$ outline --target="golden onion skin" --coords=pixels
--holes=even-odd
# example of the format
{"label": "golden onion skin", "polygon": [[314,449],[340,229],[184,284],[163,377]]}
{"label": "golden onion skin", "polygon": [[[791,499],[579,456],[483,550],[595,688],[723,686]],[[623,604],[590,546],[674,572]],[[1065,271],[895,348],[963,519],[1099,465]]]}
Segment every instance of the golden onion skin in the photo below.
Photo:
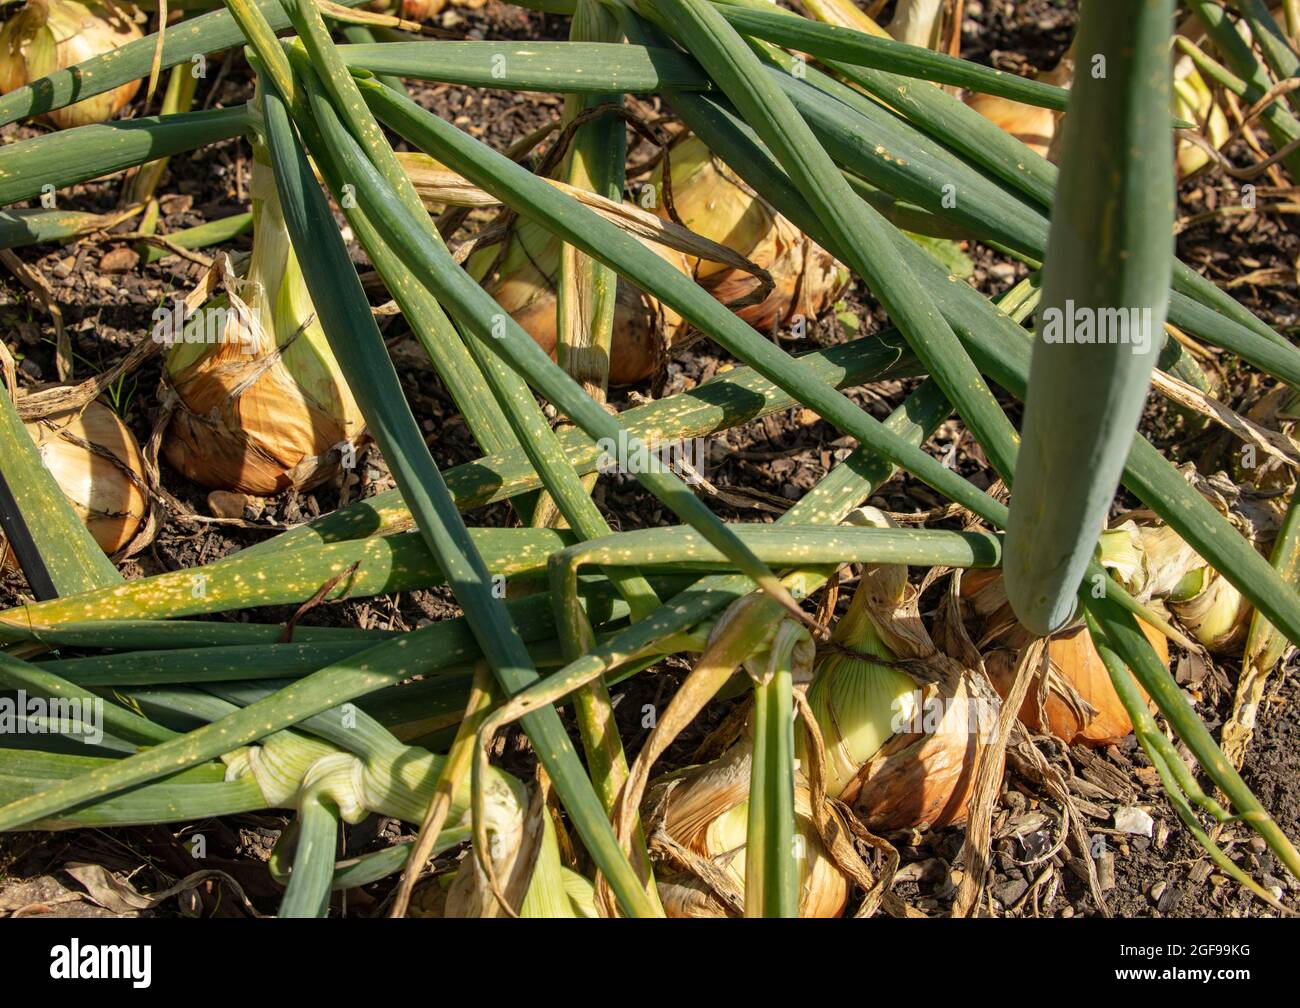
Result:
{"label": "golden onion skin", "polygon": [[144,461],[137,441],[119,417],[110,408],[92,400],[80,414],[71,412],[24,424],[46,466],[102,550],[112,557],[131,542],[146,517],[148,504],[144,486]]}
{"label": "golden onion skin", "polygon": [[[59,70],[69,67],[143,37],[143,33],[131,18],[136,9],[128,3],[108,4],[92,0],[29,0],[25,7],[0,27],[0,93],[7,93]],[[134,79],[112,90],[45,114],[45,118],[61,129],[107,121],[131,101],[142,83]]]}
{"label": "golden onion skin", "polygon": [[[515,230],[495,275],[484,283],[485,291],[554,359],[557,354],[557,298],[555,280],[559,271],[559,242],[532,223],[523,221]],[[614,386],[634,384],[655,376],[668,352],[686,333],[688,326],[676,312],[620,277],[616,287],[615,310],[608,380]],[[689,275],[686,255],[648,241],[642,243],[675,268]],[[477,264],[485,270],[498,251],[491,248],[471,259],[471,273]]]}
{"label": "golden onion skin", "polygon": [[[833,257],[757,196],[720,162],[699,139],[691,135],[673,146],[669,156],[672,204],[683,226],[748,258],[771,275],[774,287],[760,302],[737,308],[736,315],[757,330],[767,333],[790,325],[799,317],[810,323],[831,305],[847,283],[848,273]],[[750,272],[690,256],[686,266],[699,283],[724,305],[733,305],[756,296],[762,282]],[[663,168],[655,175],[659,196],[656,211],[665,220],[673,219],[663,192]]]}

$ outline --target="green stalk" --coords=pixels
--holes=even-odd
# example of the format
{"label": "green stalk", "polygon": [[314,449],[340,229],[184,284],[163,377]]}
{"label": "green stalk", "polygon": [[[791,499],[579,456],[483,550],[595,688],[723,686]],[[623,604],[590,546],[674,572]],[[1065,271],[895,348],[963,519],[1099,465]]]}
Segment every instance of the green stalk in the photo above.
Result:
{"label": "green stalk", "polygon": [[282,918],[318,918],[327,916],[339,826],[338,809],[326,799],[309,793],[302,799],[296,825],[296,843],[292,869],[278,915]]}
{"label": "green stalk", "polygon": [[[34,81],[0,96],[0,125],[6,125],[23,118],[36,116],[111,90],[122,84],[149,76],[159,36],[151,34]],[[206,55],[244,44],[243,33],[228,11],[218,10],[187,20],[183,27],[172,26],[165,32],[159,69],[166,69],[191,61],[200,54]],[[290,21],[277,0],[257,0],[257,5],[274,31],[280,31],[288,27]],[[346,7],[360,6],[364,0],[336,0]]]}
{"label": "green stalk", "polygon": [[41,195],[47,185],[57,189],[109,175],[144,162],[197,148],[244,133],[248,125],[248,113],[244,106],[86,125],[20,141],[0,148],[0,206]]}
{"label": "green stalk", "polygon": [[[24,628],[100,619],[165,618],[220,612],[252,606],[301,603],[313,597],[331,578],[342,578],[322,600],[334,600],[408,590],[455,582],[455,575],[434,555],[419,533],[402,533],[316,546],[305,544],[277,555],[271,571],[261,557],[240,552],[210,564],[88,590],[0,613],[0,641],[24,638]],[[490,557],[489,573],[505,577],[543,570],[548,555],[565,543],[565,536],[554,530],[476,528],[469,537],[472,547]]]}
{"label": "green stalk", "polygon": [[[193,250],[224,243],[252,230],[252,212],[244,212],[217,219],[179,231],[169,233],[165,236],[168,242],[178,247]],[[160,260],[173,253],[167,248],[149,244],[144,252],[143,261],[146,265]]]}
{"label": "green stalk", "polygon": [[[0,684],[11,689],[20,689],[60,703],[74,705],[72,709],[83,711],[88,707],[97,712],[96,721],[100,721],[104,730],[118,738],[142,745],[151,745],[174,738],[175,733],[152,723],[148,720],[113,703],[107,703],[91,692],[39,666],[0,654]],[[91,728],[84,716],[79,719],[83,727]]]}
{"label": "green stalk", "polygon": [[814,213],[848,256],[845,263],[866,282],[984,448],[995,470],[1009,481],[1014,467],[1015,433],[949,325],[935,309],[928,293],[909,272],[887,269],[874,250],[887,243],[891,226],[854,194],[796,110],[762,68],[758,59],[707,0],[668,0],[657,8],[676,23],[674,31],[689,35],[694,53],[708,64],[713,77],[762,138],[797,187],[807,193]]}
{"label": "green stalk", "polygon": [[1300,855],[1221,752],[1207,729],[1156,654],[1131,615],[1120,610],[1110,598],[1095,599],[1083,592],[1083,601],[1087,610],[1100,625],[1106,641],[1156,703],[1172,727],[1210,778],[1230,799],[1240,818],[1258,833],[1293,875],[1300,878]]}
{"label": "green stalk", "polygon": [[709,89],[713,84],[695,61],[687,55],[670,48],[648,48],[604,42],[532,41],[525,44],[502,41],[485,42],[469,41],[409,42],[339,46],[339,53],[347,66],[379,75],[394,75],[419,80],[512,90],[601,95],[614,92],[652,93],[664,88]]}
{"label": "green stalk", "polygon": [[[1143,0],[1132,18],[1120,19],[1104,4],[1085,5],[1077,43],[1079,51],[1105,60],[1104,77],[1081,74],[1063,130],[1062,173],[1053,215],[1025,405],[1024,436],[1011,506],[1004,576],[1008,598],[1021,623],[1037,635],[1049,634],[1073,618],[1079,586],[1109,512],[1159,353],[1169,289],[1174,217],[1173,150],[1166,133],[1171,90],[1168,52],[1173,0]],[[1080,310],[1087,316],[1095,343],[1073,343],[1073,326]],[[1106,315],[1118,311],[1120,321],[1103,336]]]}
{"label": "green stalk", "polygon": [[793,650],[800,643],[812,645],[806,631],[789,621],[783,620],[771,645],[772,655],[769,679],[754,683],[754,743],[750,778],[745,871],[745,916],[798,918],[800,897],[800,864],[795,847],[796,827],[794,797],[794,724],[792,686]]}

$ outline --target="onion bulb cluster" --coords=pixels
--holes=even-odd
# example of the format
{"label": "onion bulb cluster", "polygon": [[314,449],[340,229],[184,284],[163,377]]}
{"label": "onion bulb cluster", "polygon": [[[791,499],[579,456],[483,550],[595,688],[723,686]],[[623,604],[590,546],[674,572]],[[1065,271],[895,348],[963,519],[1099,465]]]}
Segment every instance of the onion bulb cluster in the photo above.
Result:
{"label": "onion bulb cluster", "polygon": [[[848,280],[847,271],[828,253],[755,194],[697,138],[689,135],[670,148],[670,185],[673,204],[683,226],[746,257],[771,275],[774,288],[760,301],[739,307],[736,315],[763,333],[790,326],[798,316],[810,323],[836,300]],[[687,267],[698,282],[720,302],[730,305],[756,296],[762,285],[757,276],[735,267],[690,257]],[[663,192],[663,168],[656,174],[657,213],[666,220],[671,218]]]}
{"label": "onion bulb cluster", "polygon": [[[134,19],[137,12],[131,4],[104,2],[97,0],[30,0],[0,28],[0,93],[6,93],[57,71],[110,51],[144,36]],[[140,86],[140,80],[133,80],[106,92],[47,113],[45,117],[59,129],[107,121],[132,100]]]}
{"label": "onion bulb cluster", "polygon": [[[111,557],[129,546],[147,516],[148,500],[145,489],[143,457],[136,439],[114,411],[94,400],[81,411],[71,411],[24,424],[42,460],[75,511],[103,551]],[[0,536],[0,554],[8,561],[8,547]]]}
{"label": "onion bulb cluster", "polygon": [[179,402],[163,444],[166,459],[189,480],[207,488],[263,495],[313,487],[336,473],[342,461],[353,456],[365,434],[362,414],[330,349],[290,243],[268,164],[255,158],[252,177],[254,245],[246,276],[178,326],[173,318],[164,376]]}

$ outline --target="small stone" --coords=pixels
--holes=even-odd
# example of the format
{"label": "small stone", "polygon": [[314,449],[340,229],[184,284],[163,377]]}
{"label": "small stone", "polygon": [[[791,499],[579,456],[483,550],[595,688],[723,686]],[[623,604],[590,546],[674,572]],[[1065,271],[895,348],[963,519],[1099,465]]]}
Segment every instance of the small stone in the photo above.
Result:
{"label": "small stone", "polygon": [[1028,888],[1028,883],[1020,879],[1009,879],[993,887],[992,894],[1005,909],[1013,906],[1024,894]]}
{"label": "small stone", "polygon": [[1060,915],[1063,918],[1068,919],[1073,917],[1075,914],[1074,906],[1066,905],[1063,909]]}
{"label": "small stone", "polygon": [[802,408],[798,415],[798,423],[802,426],[810,426],[818,422],[820,418],[816,412],[810,409]]}
{"label": "small stone", "polygon": [[1152,836],[1154,821],[1150,814],[1142,809],[1134,806],[1117,809],[1114,815],[1114,825],[1117,830],[1126,833],[1148,837]]}
{"label": "small stone", "polygon": [[245,508],[251,506],[251,499],[248,494],[216,490],[209,494],[207,500],[209,508],[213,515],[220,518],[240,518],[244,516]]}
{"label": "small stone", "polygon": [[122,246],[113,249],[106,253],[100,260],[99,267],[102,272],[111,274],[127,272],[138,265],[140,257],[135,250],[127,246]]}

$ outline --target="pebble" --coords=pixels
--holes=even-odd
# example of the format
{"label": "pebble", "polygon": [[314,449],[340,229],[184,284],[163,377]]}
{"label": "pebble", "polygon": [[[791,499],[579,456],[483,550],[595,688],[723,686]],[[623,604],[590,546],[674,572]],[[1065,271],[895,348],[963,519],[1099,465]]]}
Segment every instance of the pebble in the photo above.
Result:
{"label": "pebble", "polygon": [[140,257],[136,251],[128,246],[122,246],[111,250],[101,257],[99,264],[100,270],[105,273],[124,273],[133,269],[138,265]]}
{"label": "pebble", "polygon": [[1150,814],[1134,805],[1116,810],[1114,814],[1114,825],[1117,830],[1126,833],[1148,837],[1152,836],[1154,821]]}
{"label": "pebble", "polygon": [[1024,894],[1028,888],[1028,883],[1020,879],[1007,879],[994,887],[992,891],[995,898],[1006,908],[1013,906]]}
{"label": "pebble", "polygon": [[242,518],[246,507],[251,506],[252,500],[247,494],[241,493],[216,490],[208,494],[207,501],[210,510],[215,517],[224,518]]}

